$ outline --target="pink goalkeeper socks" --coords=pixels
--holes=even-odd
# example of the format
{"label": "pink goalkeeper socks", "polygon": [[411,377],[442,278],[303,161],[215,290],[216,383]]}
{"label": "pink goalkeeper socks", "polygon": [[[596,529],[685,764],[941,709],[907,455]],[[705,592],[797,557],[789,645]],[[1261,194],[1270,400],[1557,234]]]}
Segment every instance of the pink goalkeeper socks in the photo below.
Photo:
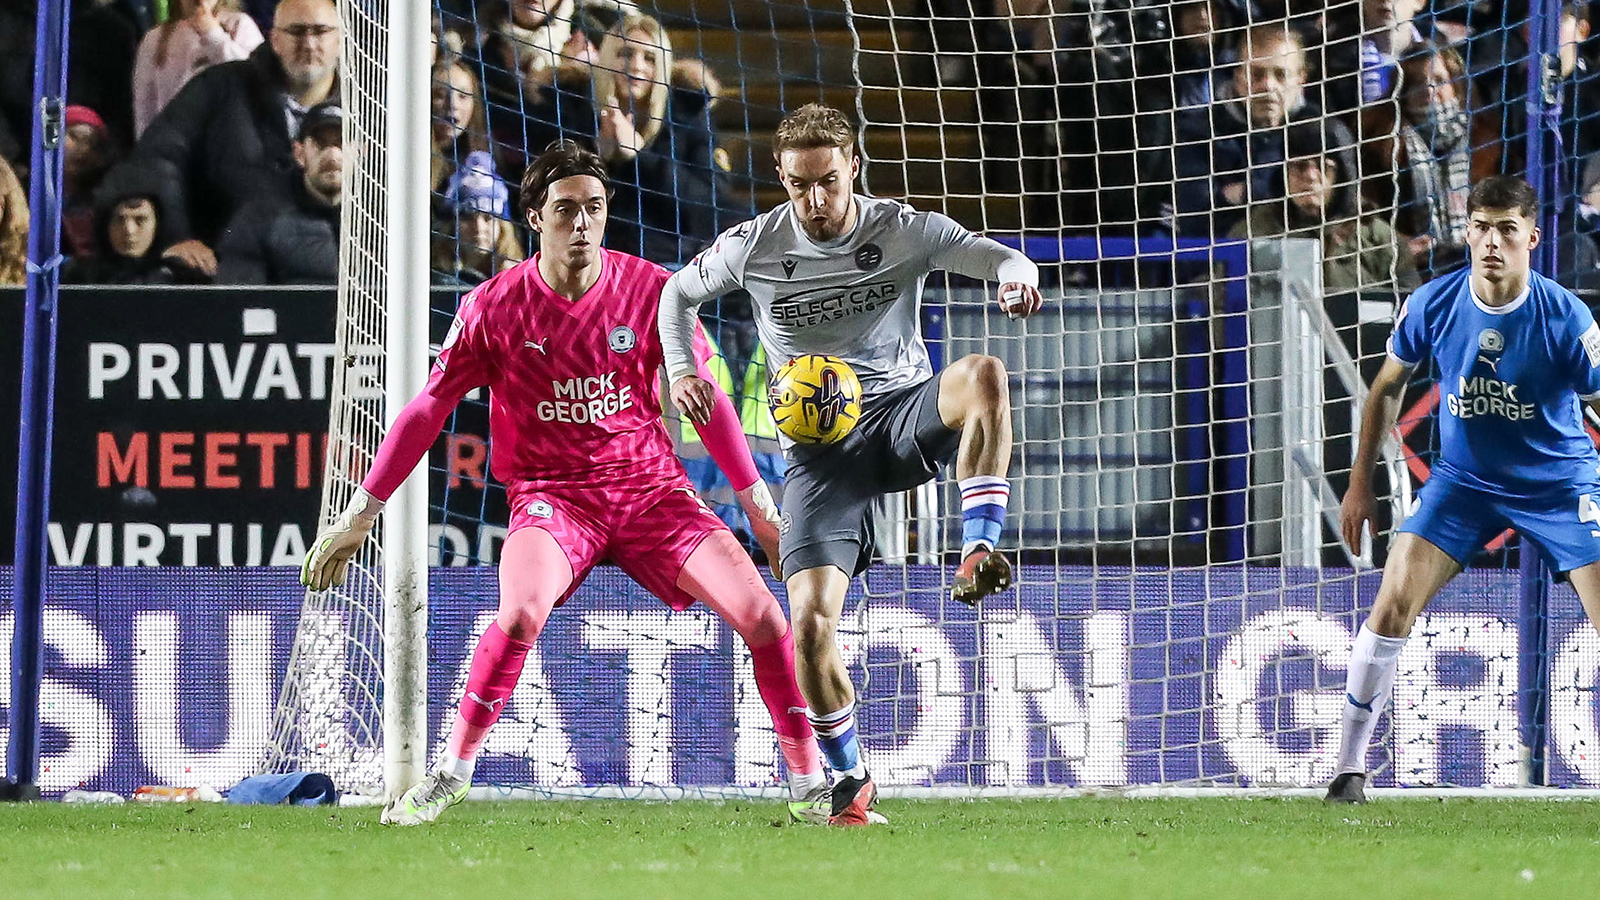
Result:
{"label": "pink goalkeeper socks", "polygon": [[465,693],[460,703],[448,744],[448,754],[455,759],[470,763],[475,757],[491,728],[498,719],[514,689],[532,644],[508,637],[497,623],[491,623],[482,636],[475,651]]}
{"label": "pink goalkeeper socks", "polygon": [[811,726],[807,718],[807,705],[795,682],[795,655],[791,628],[777,642],[761,647],[750,647],[757,688],[771,715],[783,758],[790,772],[804,775],[821,772],[820,752]]}

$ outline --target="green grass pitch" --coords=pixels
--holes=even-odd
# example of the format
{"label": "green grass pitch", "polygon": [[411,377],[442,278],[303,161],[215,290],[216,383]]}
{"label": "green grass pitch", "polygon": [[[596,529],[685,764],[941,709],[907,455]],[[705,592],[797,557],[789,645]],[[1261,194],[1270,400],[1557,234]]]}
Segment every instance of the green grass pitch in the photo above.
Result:
{"label": "green grass pitch", "polygon": [[376,809],[317,809],[207,805],[91,807],[48,804],[0,806],[0,898],[273,898],[520,900],[524,898],[962,898],[1351,898],[1580,898],[1600,896],[1600,804],[1589,802],[1395,800],[1358,808],[1329,807],[1312,800],[1148,800],[1079,799],[1052,801],[885,801],[890,826],[850,831],[784,826],[779,803],[512,802],[464,804],[432,827],[397,829],[378,826]]}

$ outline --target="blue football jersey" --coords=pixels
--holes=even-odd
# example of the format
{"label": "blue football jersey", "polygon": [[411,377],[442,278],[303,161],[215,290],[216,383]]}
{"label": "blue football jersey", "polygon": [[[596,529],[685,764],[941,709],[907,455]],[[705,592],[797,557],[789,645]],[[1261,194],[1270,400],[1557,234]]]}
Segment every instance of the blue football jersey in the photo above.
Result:
{"label": "blue football jersey", "polygon": [[1389,343],[1389,355],[1409,367],[1434,359],[1440,374],[1440,453],[1432,474],[1469,487],[1513,496],[1534,497],[1576,485],[1600,485],[1600,457],[1585,431],[1580,401],[1600,397],[1600,328],[1584,303],[1558,283],[1533,272],[1528,288],[1517,300],[1498,308],[1485,305],[1471,290],[1468,266],[1420,287],[1402,306]]}

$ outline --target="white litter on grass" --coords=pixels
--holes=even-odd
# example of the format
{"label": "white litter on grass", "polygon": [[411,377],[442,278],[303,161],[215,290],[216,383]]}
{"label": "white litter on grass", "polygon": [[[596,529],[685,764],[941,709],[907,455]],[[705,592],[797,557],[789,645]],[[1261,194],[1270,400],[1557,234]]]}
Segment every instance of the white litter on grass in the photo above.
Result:
{"label": "white litter on grass", "polygon": [[1521,879],[1526,882],[1532,882],[1535,878],[1535,874],[1533,870],[1529,869],[1523,869],[1520,873]]}

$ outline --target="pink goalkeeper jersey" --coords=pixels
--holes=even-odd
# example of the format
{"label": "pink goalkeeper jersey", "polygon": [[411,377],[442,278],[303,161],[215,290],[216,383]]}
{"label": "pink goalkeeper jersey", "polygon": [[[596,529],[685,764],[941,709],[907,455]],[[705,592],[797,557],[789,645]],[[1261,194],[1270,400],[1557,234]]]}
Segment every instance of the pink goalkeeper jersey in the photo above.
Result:
{"label": "pink goalkeeper jersey", "polygon": [[[623,479],[631,485],[648,486],[685,477],[662,419],[659,383],[662,354],[656,328],[660,291],[669,274],[656,264],[625,254],[603,249],[601,278],[575,303],[552,291],[538,271],[538,255],[490,279],[464,297],[432,371],[427,392],[455,400],[480,385],[490,388],[491,469],[500,481],[520,480],[553,483],[579,483]],[[697,332],[697,349],[702,359],[710,353],[703,335]]]}

